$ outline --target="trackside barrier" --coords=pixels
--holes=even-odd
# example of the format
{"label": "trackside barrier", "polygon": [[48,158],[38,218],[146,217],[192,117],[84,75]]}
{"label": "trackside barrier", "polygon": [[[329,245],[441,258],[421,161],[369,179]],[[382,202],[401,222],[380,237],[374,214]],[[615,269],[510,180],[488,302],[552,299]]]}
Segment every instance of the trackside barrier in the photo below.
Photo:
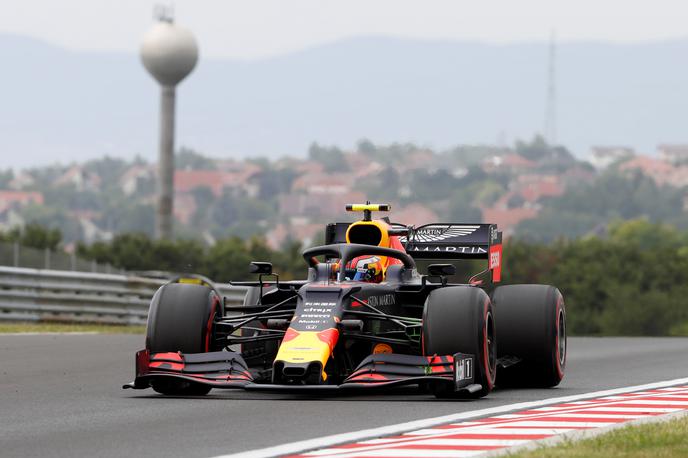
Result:
{"label": "trackside barrier", "polygon": [[[22,268],[0,266],[0,321],[46,321],[99,323],[132,325],[145,324],[151,298],[157,289],[166,282],[165,280],[140,277],[136,276]],[[241,305],[247,289],[216,284],[220,293],[227,298],[227,304]]]}

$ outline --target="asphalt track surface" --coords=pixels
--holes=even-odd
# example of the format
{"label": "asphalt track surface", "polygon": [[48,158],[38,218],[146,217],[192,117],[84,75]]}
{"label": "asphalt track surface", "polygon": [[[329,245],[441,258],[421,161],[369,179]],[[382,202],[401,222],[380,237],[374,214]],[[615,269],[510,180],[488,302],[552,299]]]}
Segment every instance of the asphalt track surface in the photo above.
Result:
{"label": "asphalt track surface", "polygon": [[122,390],[121,385],[133,378],[134,353],[143,343],[143,337],[135,335],[0,335],[0,457],[62,457],[85,456],[109,457],[132,456],[205,457],[267,447],[285,443],[431,417],[559,396],[563,396],[679,378],[688,376],[688,338],[569,338],[567,376],[556,389],[496,390],[486,398],[475,401],[439,401],[410,389],[398,390],[387,395],[312,396],[217,390],[203,398],[172,398],[160,396],[151,391]]}

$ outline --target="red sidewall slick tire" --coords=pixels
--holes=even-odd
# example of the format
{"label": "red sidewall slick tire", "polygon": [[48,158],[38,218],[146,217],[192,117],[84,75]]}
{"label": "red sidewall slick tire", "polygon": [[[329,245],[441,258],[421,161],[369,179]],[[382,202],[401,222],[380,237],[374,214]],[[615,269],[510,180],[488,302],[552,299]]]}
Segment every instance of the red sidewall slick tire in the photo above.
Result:
{"label": "red sidewall slick tire", "polygon": [[[456,353],[471,354],[475,356],[475,383],[479,383],[483,388],[472,397],[481,397],[487,395],[494,387],[496,375],[496,331],[494,311],[489,297],[482,289],[466,286],[456,286],[437,289],[431,292],[426,301],[423,316],[423,351],[425,355],[452,355]],[[454,392],[446,387],[438,386],[434,393],[439,397],[455,397]]]}
{"label": "red sidewall slick tire", "polygon": [[509,285],[496,288],[492,295],[496,315],[500,324],[498,352],[499,358],[517,357],[521,362],[498,369],[498,382],[500,386],[552,387],[558,385],[564,377],[566,364],[566,314],[563,296],[556,287],[546,285]]}
{"label": "red sidewall slick tire", "polygon": [[[171,283],[162,286],[153,297],[149,311],[146,334],[146,348],[152,352],[168,352],[201,353],[213,350],[213,325],[216,315],[222,316],[222,302],[214,290],[208,286],[180,283]],[[182,380],[153,380],[152,387],[157,392],[170,395],[202,395],[210,392],[210,387]]]}

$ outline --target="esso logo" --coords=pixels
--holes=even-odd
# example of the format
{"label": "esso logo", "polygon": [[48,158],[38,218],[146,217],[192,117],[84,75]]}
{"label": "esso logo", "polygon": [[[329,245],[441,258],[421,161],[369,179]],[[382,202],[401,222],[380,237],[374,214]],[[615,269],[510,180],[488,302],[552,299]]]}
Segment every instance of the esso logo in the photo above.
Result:
{"label": "esso logo", "polygon": [[490,264],[491,268],[495,268],[500,266],[500,253],[497,251],[495,251],[490,254]]}

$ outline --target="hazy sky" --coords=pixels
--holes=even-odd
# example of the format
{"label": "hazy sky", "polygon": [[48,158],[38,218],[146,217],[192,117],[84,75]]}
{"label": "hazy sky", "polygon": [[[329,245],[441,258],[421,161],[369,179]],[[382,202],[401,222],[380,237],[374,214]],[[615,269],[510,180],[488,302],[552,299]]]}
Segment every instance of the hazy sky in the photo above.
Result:
{"label": "hazy sky", "polygon": [[[256,58],[284,53],[353,36],[374,35],[435,39],[472,40],[494,42],[545,40],[551,29],[555,29],[560,40],[648,41],[688,36],[688,0],[363,0],[177,0],[173,2],[178,22],[191,28],[198,38],[205,57],[229,57]],[[0,0],[0,32],[20,34],[38,38],[73,49],[136,52],[142,35],[151,24],[154,0]]]}

